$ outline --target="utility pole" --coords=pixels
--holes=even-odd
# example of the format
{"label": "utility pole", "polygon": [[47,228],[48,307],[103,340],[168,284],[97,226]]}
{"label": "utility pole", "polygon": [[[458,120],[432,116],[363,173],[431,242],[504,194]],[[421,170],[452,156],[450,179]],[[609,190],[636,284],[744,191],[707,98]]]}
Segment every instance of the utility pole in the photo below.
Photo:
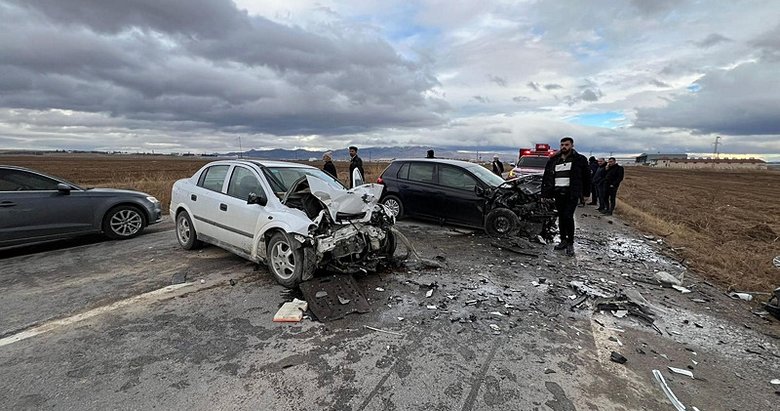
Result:
{"label": "utility pole", "polygon": [[715,158],[719,158],[719,150],[718,152],[719,140],[723,137],[719,136],[717,136],[715,137],[714,148],[714,154]]}

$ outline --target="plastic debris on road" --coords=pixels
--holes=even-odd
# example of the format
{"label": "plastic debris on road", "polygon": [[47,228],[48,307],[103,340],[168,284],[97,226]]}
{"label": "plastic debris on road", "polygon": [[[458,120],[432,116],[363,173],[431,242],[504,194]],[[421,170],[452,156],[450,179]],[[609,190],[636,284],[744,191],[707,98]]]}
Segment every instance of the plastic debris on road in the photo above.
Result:
{"label": "plastic debris on road", "polygon": [[677,411],[685,411],[686,409],[684,405],[679,401],[675,395],[668,386],[663,376],[659,370],[654,369],[652,372],[654,376],[661,386],[661,388],[664,393],[670,401]]}
{"label": "plastic debris on road", "polygon": [[672,372],[678,374],[687,376],[693,379],[694,379],[693,373],[689,370],[681,369],[669,366],[668,369]]}
{"label": "plastic debris on road", "polygon": [[284,303],[273,317],[273,322],[297,322],[301,321],[303,314],[308,308],[308,303],[304,300],[294,299],[293,301]]}

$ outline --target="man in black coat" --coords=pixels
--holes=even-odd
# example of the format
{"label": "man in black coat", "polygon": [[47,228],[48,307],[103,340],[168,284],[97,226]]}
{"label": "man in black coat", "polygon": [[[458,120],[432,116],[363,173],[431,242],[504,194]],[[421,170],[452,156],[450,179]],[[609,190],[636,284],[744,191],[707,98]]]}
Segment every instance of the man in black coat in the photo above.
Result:
{"label": "man in black coat", "polygon": [[591,200],[587,205],[597,205],[597,196],[595,186],[593,183],[593,179],[597,170],[598,170],[599,164],[595,157],[591,156],[588,161],[589,161],[589,165],[591,173],[591,183],[592,181],[590,193],[589,193],[584,197],[592,196]]}
{"label": "man in black coat", "polygon": [[492,168],[493,173],[499,176],[502,176],[504,169],[503,163],[500,160],[498,155],[494,155],[493,157]]}
{"label": "man in black coat", "polygon": [[606,215],[612,215],[616,204],[616,194],[620,184],[624,178],[624,171],[623,167],[619,165],[614,157],[610,157],[607,162],[606,172],[604,177],[605,195],[606,201],[607,199],[605,210],[601,212]]}
{"label": "man in black coat", "polygon": [[336,168],[332,161],[332,152],[329,151],[323,154],[324,165],[323,166],[323,171],[327,172],[335,178],[338,178]]}
{"label": "man in black coat", "polygon": [[605,158],[598,158],[598,167],[596,171],[593,175],[592,184],[592,189],[594,192],[594,201],[598,198],[598,207],[597,211],[601,211],[606,209],[606,203],[604,185],[604,178],[607,164]]}
{"label": "man in black coat", "polygon": [[350,174],[349,178],[350,180],[350,188],[355,188],[355,170],[358,170],[361,180],[364,182],[365,176],[362,159],[357,155],[358,149],[356,146],[349,146],[349,154],[351,158],[349,170]]}
{"label": "man in black coat", "polygon": [[572,137],[566,136],[560,140],[560,151],[549,159],[545,168],[542,185],[542,196],[546,198],[553,198],[557,209],[561,242],[555,246],[555,250],[566,250],[566,255],[574,256],[574,233],[575,229],[574,216],[578,204],[584,197],[583,193],[589,192],[591,180],[589,164],[587,158],[574,150],[574,141]]}

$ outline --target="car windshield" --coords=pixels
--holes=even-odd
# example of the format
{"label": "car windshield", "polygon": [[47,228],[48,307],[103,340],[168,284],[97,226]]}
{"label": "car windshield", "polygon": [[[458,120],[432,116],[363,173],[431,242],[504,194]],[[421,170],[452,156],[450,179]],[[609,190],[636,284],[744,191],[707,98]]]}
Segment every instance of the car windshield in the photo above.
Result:
{"label": "car windshield", "polygon": [[525,156],[520,158],[517,167],[543,168],[545,167],[549,158],[548,157],[534,156]]}
{"label": "car windshield", "polygon": [[263,171],[268,179],[272,187],[275,192],[287,192],[293,183],[302,177],[309,175],[316,177],[324,181],[336,189],[347,189],[341,182],[322,170],[316,168],[300,167],[264,167]]}
{"label": "car windshield", "polygon": [[489,170],[484,167],[478,165],[474,165],[466,168],[470,171],[479,178],[479,179],[493,187],[498,187],[506,181],[503,178],[493,173]]}

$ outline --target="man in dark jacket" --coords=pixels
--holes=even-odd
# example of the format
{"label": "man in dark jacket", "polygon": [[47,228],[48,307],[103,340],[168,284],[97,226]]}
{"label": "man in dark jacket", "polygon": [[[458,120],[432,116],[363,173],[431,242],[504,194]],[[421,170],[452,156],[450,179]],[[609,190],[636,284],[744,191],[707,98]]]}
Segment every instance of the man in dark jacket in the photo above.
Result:
{"label": "man in dark jacket", "polygon": [[607,201],[605,209],[602,213],[606,215],[612,215],[616,204],[616,194],[621,183],[624,177],[624,171],[622,166],[618,165],[614,157],[609,157],[604,178],[605,193],[606,191],[605,197]]}
{"label": "man in dark jacket", "polygon": [[[591,182],[593,182],[593,178],[599,166],[598,162],[594,156],[591,156],[588,161],[589,161],[589,165],[591,173]],[[592,196],[591,200],[587,205],[597,205],[597,195],[595,189],[595,187],[592,183],[590,192],[584,197]]]}
{"label": "man in dark jacket", "polygon": [[503,164],[500,160],[498,155],[494,155],[492,165],[492,169],[493,173],[499,176],[502,176],[504,169]]}
{"label": "man in dark jacket", "polygon": [[323,171],[327,172],[335,178],[338,178],[336,168],[332,161],[332,152],[329,151],[323,154],[324,165],[323,166]]}
{"label": "man in dark jacket", "polygon": [[349,178],[350,180],[350,188],[355,188],[355,170],[359,171],[360,180],[364,182],[365,176],[362,159],[357,155],[358,149],[356,146],[349,146],[349,154],[351,158],[349,170],[350,174]]}
{"label": "man in dark jacket", "polygon": [[574,150],[574,142],[572,137],[566,136],[560,140],[560,151],[549,159],[545,168],[542,185],[542,193],[543,197],[554,199],[558,215],[561,242],[553,248],[557,250],[566,250],[566,255],[574,256],[574,233],[575,229],[574,216],[578,203],[583,199],[583,193],[590,191],[591,176],[587,158]]}
{"label": "man in dark jacket", "polygon": [[598,204],[598,211],[605,209],[606,200],[604,198],[604,177],[606,169],[606,160],[603,158],[599,158],[597,161],[598,167],[593,175],[592,184],[592,191],[595,193],[593,198],[594,202]]}

